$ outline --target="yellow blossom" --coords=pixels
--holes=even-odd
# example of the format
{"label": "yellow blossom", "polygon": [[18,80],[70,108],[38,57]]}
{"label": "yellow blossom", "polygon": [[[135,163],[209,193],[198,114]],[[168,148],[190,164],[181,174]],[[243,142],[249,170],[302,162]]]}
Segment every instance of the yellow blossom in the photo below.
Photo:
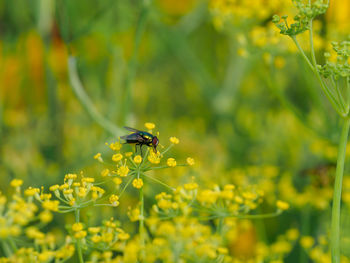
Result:
{"label": "yellow blossom", "polygon": [[132,186],[138,189],[142,188],[143,184],[143,180],[141,178],[137,178],[135,179],[134,179],[132,183],[134,185]]}
{"label": "yellow blossom", "polygon": [[137,164],[140,164],[142,161],[142,157],[140,155],[136,155],[134,158],[134,162]]}
{"label": "yellow blossom", "polygon": [[43,208],[51,211],[58,211],[58,209],[59,201],[55,200],[44,200],[42,204]]}
{"label": "yellow blossom", "polygon": [[35,194],[40,192],[41,191],[37,188],[34,188],[30,187],[24,191],[24,194],[27,196],[34,196]]}
{"label": "yellow blossom", "polygon": [[286,233],[287,240],[288,239],[292,241],[295,241],[299,236],[299,230],[295,228],[291,228],[293,229],[289,229]]}
{"label": "yellow blossom", "polygon": [[133,152],[128,152],[124,153],[125,157],[129,157],[132,156]]}
{"label": "yellow blossom", "polygon": [[198,184],[194,182],[192,182],[190,183],[184,184],[184,188],[189,191],[192,190],[194,190],[198,188]]}
{"label": "yellow blossom", "polygon": [[118,177],[114,177],[116,178],[113,178],[113,182],[118,186],[122,183],[122,179]]}
{"label": "yellow blossom", "polygon": [[128,166],[120,166],[117,170],[117,174],[122,177],[126,177],[128,175],[129,171],[129,170]]}
{"label": "yellow blossom", "polygon": [[99,233],[101,229],[99,228],[101,227],[89,227],[88,230],[89,233],[95,234]]}
{"label": "yellow blossom", "polygon": [[167,165],[170,167],[175,167],[176,165],[176,160],[173,158],[168,158],[167,161]]}
{"label": "yellow blossom", "polygon": [[23,180],[19,179],[13,179],[10,183],[11,186],[16,188],[17,187],[21,186],[23,184]]}
{"label": "yellow blossom", "polygon": [[84,238],[87,234],[86,231],[78,231],[80,232],[76,232],[74,235],[75,238],[80,239]]}
{"label": "yellow blossom", "polygon": [[60,187],[60,186],[56,184],[57,185],[50,186],[49,190],[51,191],[55,191],[59,189]]}
{"label": "yellow blossom", "polygon": [[280,210],[285,210],[289,209],[289,204],[283,201],[278,200],[276,203],[277,208],[282,209]]}
{"label": "yellow blossom", "polygon": [[119,197],[116,195],[112,194],[109,198],[109,201],[112,205],[113,206],[115,207],[119,205]]}
{"label": "yellow blossom", "polygon": [[129,239],[130,237],[130,235],[128,233],[122,232],[123,233],[119,233],[118,238],[123,241]]}
{"label": "yellow blossom", "polygon": [[313,237],[309,236],[303,236],[302,238],[301,236],[300,242],[301,246],[306,249],[308,249],[312,247],[314,243],[315,242]]}
{"label": "yellow blossom", "polygon": [[118,153],[116,154],[115,154],[112,156],[112,160],[115,162],[117,162],[121,160],[122,160],[123,156],[122,154]]}
{"label": "yellow blossom", "polygon": [[95,154],[93,158],[100,161],[103,161],[101,155],[101,153],[97,153],[96,156]]}
{"label": "yellow blossom", "polygon": [[144,124],[147,129],[150,130],[154,129],[155,128],[155,124],[153,123],[148,122]]}
{"label": "yellow blossom", "polygon": [[79,232],[79,231],[83,230],[83,224],[79,222],[78,223],[74,223],[72,226],[72,230],[75,232]]}
{"label": "yellow blossom", "polygon": [[53,218],[53,216],[51,212],[47,210],[45,210],[39,214],[39,218],[41,222],[46,223],[51,222]]}
{"label": "yellow blossom", "polygon": [[150,152],[148,156],[148,161],[153,164],[159,164],[160,162],[160,154],[158,150],[157,153],[154,153],[154,151],[150,151]]}
{"label": "yellow blossom", "polygon": [[119,142],[114,142],[116,143],[112,143],[109,145],[110,149],[112,149],[114,151],[118,151],[122,148],[122,144]]}
{"label": "yellow blossom", "polygon": [[187,164],[191,166],[193,166],[195,163],[194,159],[190,157],[189,156],[186,160]]}
{"label": "yellow blossom", "polygon": [[101,172],[101,176],[104,177],[108,176],[110,172],[110,170],[106,168],[107,169],[102,170]]}
{"label": "yellow blossom", "polygon": [[170,137],[170,139],[169,139],[172,144],[179,144],[179,139],[175,137]]}
{"label": "yellow blossom", "polygon": [[95,235],[91,237],[91,241],[94,243],[99,243],[101,240],[101,236],[97,235]]}

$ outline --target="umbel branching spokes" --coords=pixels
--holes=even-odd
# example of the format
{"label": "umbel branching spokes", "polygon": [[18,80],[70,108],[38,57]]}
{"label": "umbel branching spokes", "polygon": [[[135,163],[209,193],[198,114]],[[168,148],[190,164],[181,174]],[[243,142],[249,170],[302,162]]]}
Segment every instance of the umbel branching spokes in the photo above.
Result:
{"label": "umbel branching spokes", "polygon": [[[317,64],[313,41],[313,31],[312,26],[313,20],[316,17],[325,13],[329,5],[329,1],[320,0],[304,2],[300,0],[294,0],[293,2],[298,10],[298,14],[294,18],[290,24],[288,21],[288,16],[285,15],[281,17],[274,15],[272,21],[278,28],[281,34],[289,36],[296,45],[302,56],[316,76],[324,93],[338,114],[342,117],[346,117],[349,115],[350,105],[350,81],[349,52],[350,43],[349,41],[337,42],[332,42],[333,50],[332,54],[327,51],[324,55],[326,61],[324,65]],[[309,30],[310,57],[308,56],[302,48],[297,39],[297,35]]]}

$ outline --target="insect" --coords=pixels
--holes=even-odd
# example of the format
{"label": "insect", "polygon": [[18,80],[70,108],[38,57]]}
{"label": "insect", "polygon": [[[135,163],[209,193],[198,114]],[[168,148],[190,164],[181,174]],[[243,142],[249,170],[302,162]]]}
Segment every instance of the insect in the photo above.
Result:
{"label": "insect", "polygon": [[159,142],[159,139],[155,136],[147,132],[138,130],[130,127],[123,127],[126,129],[134,133],[127,135],[119,137],[127,141],[124,143],[131,144],[135,144],[135,153],[137,149],[137,145],[139,145],[142,156],[142,146],[145,145],[149,147],[153,147],[154,152],[157,153],[157,149],[156,148]]}

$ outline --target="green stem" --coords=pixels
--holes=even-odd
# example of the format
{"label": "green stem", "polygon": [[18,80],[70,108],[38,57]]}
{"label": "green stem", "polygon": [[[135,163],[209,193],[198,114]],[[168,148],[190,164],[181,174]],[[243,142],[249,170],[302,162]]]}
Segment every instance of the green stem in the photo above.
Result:
{"label": "green stem", "polygon": [[[79,238],[76,243],[76,248],[79,260],[79,263],[84,263],[83,255],[82,252],[81,241]],[[76,223],[79,223],[80,221],[80,209],[76,209],[75,212],[75,219]]]}
{"label": "green stem", "polygon": [[103,117],[97,110],[93,104],[91,100],[85,91],[78,75],[76,63],[76,58],[72,56],[69,56],[68,61],[68,70],[70,82],[73,90],[78,99],[81,103],[92,119],[108,132],[115,136],[122,133],[124,132],[113,123]]}
{"label": "green stem", "polygon": [[[329,101],[330,101],[333,107],[340,116],[344,117],[348,114],[341,111],[338,100],[335,98],[333,93],[332,92],[324,82],[321,77],[317,69],[317,65],[316,64],[312,64],[301,47],[295,36],[291,36],[292,39],[296,45],[302,56],[309,66],[316,76],[321,86],[321,87]],[[316,61],[312,61],[315,63],[316,63]]]}
{"label": "green stem", "polygon": [[139,229],[140,245],[141,255],[141,259],[145,258],[144,257],[145,241],[144,230],[145,232],[144,223],[144,201],[143,186],[142,186],[139,191],[140,207],[140,216]]}
{"label": "green stem", "polygon": [[4,251],[4,255],[5,254],[7,258],[10,258],[12,254],[13,254],[11,249],[10,247],[5,240],[2,240],[2,247]]}
{"label": "green stem", "polygon": [[343,127],[338,148],[338,156],[336,170],[333,198],[332,212],[331,227],[331,245],[332,263],[340,263],[340,215],[341,201],[342,181],[343,177],[345,160],[346,152],[346,148],[348,136],[350,125],[350,118],[346,118]]}

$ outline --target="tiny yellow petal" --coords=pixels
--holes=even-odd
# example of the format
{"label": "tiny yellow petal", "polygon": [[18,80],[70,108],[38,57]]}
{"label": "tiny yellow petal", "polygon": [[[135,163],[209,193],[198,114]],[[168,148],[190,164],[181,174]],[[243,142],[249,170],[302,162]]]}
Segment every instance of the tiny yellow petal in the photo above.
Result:
{"label": "tiny yellow petal", "polygon": [[150,130],[154,129],[155,128],[155,124],[153,123],[148,122],[144,124],[147,129]]}

